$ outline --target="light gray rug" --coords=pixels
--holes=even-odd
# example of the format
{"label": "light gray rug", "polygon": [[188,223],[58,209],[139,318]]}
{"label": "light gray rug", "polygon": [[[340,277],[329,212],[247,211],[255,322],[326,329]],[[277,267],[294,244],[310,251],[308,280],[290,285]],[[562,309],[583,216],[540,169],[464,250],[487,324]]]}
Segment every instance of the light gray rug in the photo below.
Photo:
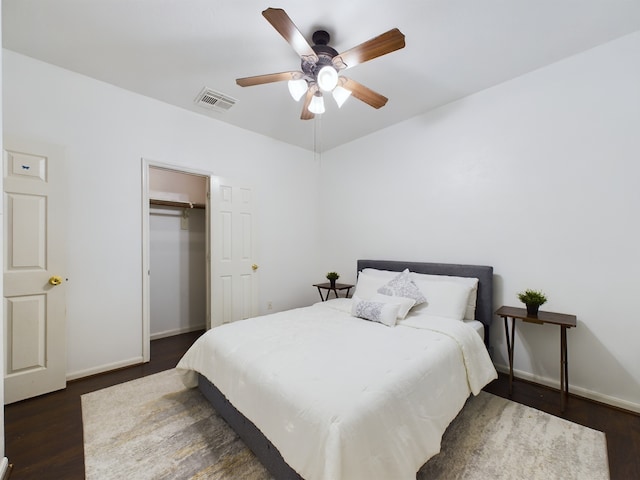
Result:
{"label": "light gray rug", "polygon": [[[197,389],[185,390],[175,369],[163,372],[82,396],[86,480],[137,479],[161,480],[165,479],[266,480],[272,478],[243,443],[210,406]],[[441,453],[432,458],[418,473],[417,479],[528,479],[609,479],[605,435],[599,432],[487,393],[483,393],[470,399],[444,435]]]}

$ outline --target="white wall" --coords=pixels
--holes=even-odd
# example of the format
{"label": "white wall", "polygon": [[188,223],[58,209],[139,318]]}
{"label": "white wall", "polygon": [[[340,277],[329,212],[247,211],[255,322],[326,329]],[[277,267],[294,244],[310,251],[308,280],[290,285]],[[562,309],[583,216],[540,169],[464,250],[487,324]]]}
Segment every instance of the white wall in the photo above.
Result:
{"label": "white wall", "polygon": [[258,199],[257,223],[260,302],[261,311],[270,300],[275,310],[299,306],[314,300],[317,293],[309,286],[315,282],[316,257],[308,252],[317,252],[317,189],[318,163],[310,152],[171,106],[9,51],[3,50],[4,133],[66,146],[67,158],[69,211],[68,253],[68,376],[72,378],[139,361],[142,357],[142,274],[141,269],[142,195],[141,158],[212,173],[253,186]]}
{"label": "white wall", "polygon": [[[206,252],[205,209],[162,208],[151,206],[149,222],[150,292],[150,330],[151,340],[205,328],[206,322]],[[187,225],[183,229],[183,217],[186,213]]]}
{"label": "white wall", "polygon": [[[544,289],[550,299],[543,309],[578,315],[578,327],[568,332],[570,389],[575,392],[640,412],[640,325],[638,309],[640,250],[640,38],[639,32],[464,99],[324,154],[321,169],[321,193],[326,205],[321,211],[320,226],[325,264],[339,270],[345,280],[354,280],[356,258],[379,258],[493,265],[496,277],[495,306],[519,304],[515,293],[526,288]],[[515,351],[515,368],[520,376],[559,385],[559,332],[556,327],[518,324]],[[508,364],[502,322],[495,320],[492,333],[495,361],[501,368]]]}

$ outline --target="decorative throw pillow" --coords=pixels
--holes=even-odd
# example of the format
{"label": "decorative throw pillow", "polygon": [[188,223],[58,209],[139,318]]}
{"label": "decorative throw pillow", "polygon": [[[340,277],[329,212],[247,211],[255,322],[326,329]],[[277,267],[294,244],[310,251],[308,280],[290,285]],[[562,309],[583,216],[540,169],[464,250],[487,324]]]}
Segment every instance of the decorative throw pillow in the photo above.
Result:
{"label": "decorative throw pillow", "polygon": [[398,320],[401,320],[405,318],[409,311],[415,304],[415,300],[410,298],[395,296],[391,296],[379,293],[378,293],[369,300],[376,302],[395,304],[399,305]]}
{"label": "decorative throw pillow", "polygon": [[409,298],[415,300],[415,306],[426,302],[427,300],[421,291],[411,279],[409,270],[406,269],[387,283],[378,289],[378,293],[381,293],[385,295],[395,296]]}
{"label": "decorative throw pillow", "polygon": [[363,300],[356,296],[354,296],[352,300],[352,309],[351,314],[356,317],[376,322],[381,323],[387,326],[395,326],[400,306],[399,304],[395,304]]}

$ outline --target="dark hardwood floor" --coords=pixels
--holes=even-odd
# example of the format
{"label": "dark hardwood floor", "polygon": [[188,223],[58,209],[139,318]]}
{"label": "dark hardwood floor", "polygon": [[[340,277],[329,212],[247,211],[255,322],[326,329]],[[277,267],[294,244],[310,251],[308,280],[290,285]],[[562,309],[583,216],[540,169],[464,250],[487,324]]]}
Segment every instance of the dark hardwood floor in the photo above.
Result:
{"label": "dark hardwood floor", "polygon": [[[82,422],[80,396],[86,393],[159,372],[174,367],[179,359],[201,332],[194,332],[151,342],[151,359],[149,363],[70,382],[65,390],[16,403],[5,407],[6,455],[14,466],[10,480],[72,480],[84,478],[84,464]],[[606,433],[611,476],[612,480],[640,479],[640,415],[623,411],[574,396],[570,398],[565,412],[561,415],[558,391],[523,381],[515,381],[512,399],[535,408]],[[500,374],[500,378],[485,388],[488,392],[508,398],[508,377]]]}
{"label": "dark hardwood floor", "polygon": [[[602,432],[606,433],[610,476],[611,480],[623,480],[640,479],[640,415],[632,412],[625,411],[570,394],[564,414],[560,410],[560,394],[557,390],[522,380],[514,379],[511,399],[520,403]],[[500,374],[498,379],[485,387],[485,391],[508,399],[508,375]]]}
{"label": "dark hardwood floor", "polygon": [[107,373],[69,382],[66,389],[6,406],[5,411],[5,453],[13,467],[10,480],[43,480],[47,479],[66,480],[84,479],[84,458],[81,404],[80,398],[83,394],[142,377],[175,367],[180,358],[202,332],[195,332],[151,341],[151,362]]}

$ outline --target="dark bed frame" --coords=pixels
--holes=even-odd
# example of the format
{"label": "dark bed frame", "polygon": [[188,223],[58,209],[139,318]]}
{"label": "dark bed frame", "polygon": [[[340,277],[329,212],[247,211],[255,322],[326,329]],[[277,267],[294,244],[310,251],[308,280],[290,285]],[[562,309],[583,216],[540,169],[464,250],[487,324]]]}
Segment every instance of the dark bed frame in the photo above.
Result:
{"label": "dark bed frame", "polygon": [[[301,476],[288,465],[274,445],[268,440],[256,426],[234,407],[218,389],[203,376],[198,374],[198,386],[200,390],[216,410],[227,422],[256,456],[276,480],[303,480]],[[489,347],[489,334],[491,322],[493,318],[493,267],[453,264],[371,260],[357,260],[357,271],[361,272],[365,268],[373,268],[382,270],[401,271],[407,268],[412,272],[430,274],[478,278],[479,282],[476,309],[476,319],[484,324],[485,344]]]}

